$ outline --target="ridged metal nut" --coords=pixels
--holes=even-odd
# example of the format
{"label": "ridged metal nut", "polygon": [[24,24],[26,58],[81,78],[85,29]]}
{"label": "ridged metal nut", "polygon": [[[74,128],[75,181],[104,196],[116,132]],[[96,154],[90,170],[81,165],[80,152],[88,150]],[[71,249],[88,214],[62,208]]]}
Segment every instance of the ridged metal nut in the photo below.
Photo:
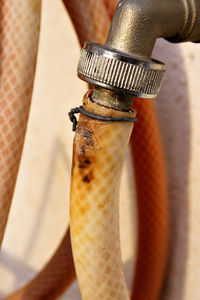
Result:
{"label": "ridged metal nut", "polygon": [[153,59],[147,61],[143,61],[124,54],[111,49],[106,49],[106,47],[102,45],[90,43],[87,42],[83,47],[77,70],[79,77],[85,81],[108,89],[118,91],[118,92],[130,94],[137,97],[146,98],[154,98],[158,95],[162,83],[165,70],[164,64]]}

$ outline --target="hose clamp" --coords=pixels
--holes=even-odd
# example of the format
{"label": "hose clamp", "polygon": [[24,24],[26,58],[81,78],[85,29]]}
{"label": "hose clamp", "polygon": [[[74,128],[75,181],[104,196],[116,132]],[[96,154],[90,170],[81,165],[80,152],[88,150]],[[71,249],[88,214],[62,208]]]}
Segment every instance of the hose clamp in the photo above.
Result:
{"label": "hose clamp", "polygon": [[127,55],[116,51],[116,50],[107,48],[103,45],[86,42],[82,50],[77,70],[78,77],[85,81],[101,87],[116,91],[120,93],[132,95],[136,97],[151,99],[157,96],[161,87],[165,70],[165,66],[162,62],[152,59],[145,61]]}

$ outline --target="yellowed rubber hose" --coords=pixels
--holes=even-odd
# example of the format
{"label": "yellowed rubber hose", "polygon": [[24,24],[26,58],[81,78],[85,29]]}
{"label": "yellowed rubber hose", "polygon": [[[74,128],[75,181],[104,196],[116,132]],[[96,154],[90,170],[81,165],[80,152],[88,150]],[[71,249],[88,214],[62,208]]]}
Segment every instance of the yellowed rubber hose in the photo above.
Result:
{"label": "yellowed rubber hose", "polygon": [[1,42],[0,53],[0,59],[1,63],[0,70],[0,144],[0,245],[2,241],[10,207],[11,202],[16,180],[22,150],[29,112],[35,71],[39,32],[40,18],[40,0],[23,0],[19,1],[13,0],[0,0],[0,38]]}
{"label": "yellowed rubber hose", "polygon": [[[81,114],[79,120],[74,139],[73,154],[73,161],[71,183],[70,225],[72,246],[76,272],[82,297],[83,300],[111,299],[120,300],[124,300],[129,299],[129,293],[126,286],[121,258],[119,228],[119,185],[122,167],[125,156],[130,135],[134,124],[130,122],[108,122],[96,120]],[[135,117],[135,112],[122,112],[99,105],[92,102],[87,92],[83,102],[83,108],[91,113],[102,116],[117,117]]]}

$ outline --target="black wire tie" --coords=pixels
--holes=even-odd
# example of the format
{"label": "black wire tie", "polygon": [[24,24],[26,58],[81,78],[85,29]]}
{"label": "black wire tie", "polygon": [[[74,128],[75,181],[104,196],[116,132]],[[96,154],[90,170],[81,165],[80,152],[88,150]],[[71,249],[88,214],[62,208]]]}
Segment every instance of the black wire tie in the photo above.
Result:
{"label": "black wire tie", "polygon": [[84,110],[82,106],[78,107],[71,109],[69,113],[68,113],[70,121],[74,124],[73,125],[72,130],[75,131],[78,123],[77,119],[75,115],[75,114],[82,113],[82,114],[87,116],[88,117],[102,121],[113,122],[113,121],[120,122],[135,122],[138,120],[135,118],[123,118],[103,116],[97,115],[92,113],[85,110]]}

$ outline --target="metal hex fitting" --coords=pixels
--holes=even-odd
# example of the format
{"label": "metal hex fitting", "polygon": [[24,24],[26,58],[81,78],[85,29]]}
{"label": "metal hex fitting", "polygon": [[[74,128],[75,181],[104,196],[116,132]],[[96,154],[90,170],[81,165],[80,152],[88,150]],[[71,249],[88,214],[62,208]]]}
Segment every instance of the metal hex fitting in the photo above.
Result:
{"label": "metal hex fitting", "polygon": [[158,94],[162,83],[164,72],[164,64],[150,58],[157,38],[162,37],[172,42],[178,42],[191,41],[196,42],[200,41],[200,0],[120,0],[117,5],[109,31],[105,45],[86,43],[82,51],[78,67],[78,75],[81,79],[94,84],[120,93],[127,94],[143,98],[155,98]]}
{"label": "metal hex fitting", "polygon": [[102,45],[90,43],[87,42],[83,47],[77,70],[78,72],[78,76],[85,81],[108,89],[117,91],[117,92],[131,95],[142,98],[154,98],[158,95],[163,79],[165,68],[164,64],[153,59],[147,60],[141,60],[107,48]]}

